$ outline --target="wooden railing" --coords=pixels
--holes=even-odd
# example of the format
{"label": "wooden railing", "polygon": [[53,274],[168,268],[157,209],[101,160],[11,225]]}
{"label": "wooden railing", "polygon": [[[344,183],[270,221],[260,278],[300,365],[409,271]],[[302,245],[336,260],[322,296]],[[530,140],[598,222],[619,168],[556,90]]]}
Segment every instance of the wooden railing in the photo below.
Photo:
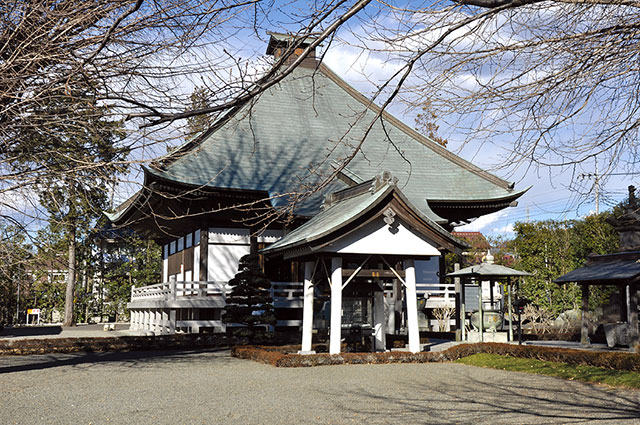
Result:
{"label": "wooden railing", "polygon": [[452,284],[418,284],[417,292],[419,297],[423,297],[427,298],[426,304],[427,308],[433,308],[445,305],[455,305],[455,286]]}
{"label": "wooden railing", "polygon": [[303,282],[272,282],[271,290],[270,291],[271,297],[275,300],[302,300],[303,296]]}

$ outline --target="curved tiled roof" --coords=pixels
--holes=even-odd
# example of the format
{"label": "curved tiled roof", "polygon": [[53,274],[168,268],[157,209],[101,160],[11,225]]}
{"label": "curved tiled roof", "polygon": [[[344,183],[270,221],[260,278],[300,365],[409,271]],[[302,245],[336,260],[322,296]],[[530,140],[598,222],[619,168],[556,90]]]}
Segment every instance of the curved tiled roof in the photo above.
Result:
{"label": "curved tiled roof", "polygon": [[[156,171],[169,178],[189,184],[228,188],[263,190],[272,195],[284,194],[314,185],[336,170],[334,165],[350,154],[362,138],[379,109],[322,64],[316,69],[298,67],[291,74],[248,104],[229,112],[214,127],[192,142],[184,145],[174,153],[157,161],[152,165]],[[382,117],[371,129],[360,150],[344,170],[345,177],[367,180],[383,170],[389,170],[399,179],[398,186],[409,200],[433,221],[444,222],[427,205],[428,199],[472,202],[519,197],[524,192],[516,192],[509,183],[480,169],[419,134],[389,114],[383,112]],[[329,187],[309,199],[297,212],[303,215],[315,215],[319,210],[323,194],[346,187],[345,183],[335,181]]]}

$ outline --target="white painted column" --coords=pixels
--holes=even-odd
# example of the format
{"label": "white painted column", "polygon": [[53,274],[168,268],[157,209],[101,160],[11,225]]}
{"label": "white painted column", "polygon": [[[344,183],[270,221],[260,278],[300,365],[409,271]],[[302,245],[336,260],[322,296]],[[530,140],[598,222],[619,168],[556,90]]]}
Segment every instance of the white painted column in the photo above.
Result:
{"label": "white painted column", "polygon": [[304,283],[303,306],[302,340],[301,353],[303,354],[312,352],[313,311],[313,303],[314,293],[313,282],[311,281],[314,267],[314,263],[309,261],[304,263]]}
{"label": "white painted column", "polygon": [[165,244],[163,247],[163,269],[162,282],[166,282],[169,280],[168,275],[168,266],[169,248],[169,244]]}
{"label": "white painted column", "polygon": [[340,354],[341,331],[342,301],[342,259],[338,257],[331,258],[331,310],[330,333],[330,354]]}
{"label": "white painted column", "polygon": [[150,330],[150,312],[148,309],[144,311],[143,316],[143,329],[146,331]]}
{"label": "white painted column", "polygon": [[386,347],[386,338],[385,315],[385,306],[384,291],[374,291],[374,324],[375,340],[375,349],[378,351],[385,351]]}
{"label": "white painted column", "polygon": [[412,353],[416,353],[420,351],[420,342],[418,322],[417,305],[416,280],[414,260],[404,260],[406,292],[407,319],[409,342],[409,349]]}

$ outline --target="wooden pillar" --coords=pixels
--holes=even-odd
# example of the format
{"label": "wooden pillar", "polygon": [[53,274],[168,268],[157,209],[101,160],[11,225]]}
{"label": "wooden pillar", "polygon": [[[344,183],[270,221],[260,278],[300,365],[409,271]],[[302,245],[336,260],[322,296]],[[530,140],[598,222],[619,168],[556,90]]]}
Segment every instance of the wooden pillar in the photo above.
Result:
{"label": "wooden pillar", "polygon": [[406,300],[407,310],[407,322],[409,341],[409,349],[412,353],[416,353],[420,351],[420,341],[417,308],[416,278],[414,261],[413,259],[404,261],[405,277]]}
{"label": "wooden pillar", "polygon": [[512,342],[513,340],[513,323],[512,316],[513,312],[512,305],[512,287],[511,278],[507,276],[508,303],[508,311],[507,309],[509,316],[509,341]]}
{"label": "wooden pillar", "polygon": [[[457,342],[463,340],[463,335],[464,317],[462,314],[462,306],[463,302],[461,298],[462,289],[461,288],[461,279],[458,277],[454,278],[455,298],[456,320],[456,327],[455,338]],[[454,267],[454,271],[460,271],[460,264],[455,262]]]}
{"label": "wooden pillar", "polygon": [[477,280],[478,284],[478,288],[479,308],[478,312],[479,320],[479,330],[480,342],[483,342],[483,336],[484,332],[483,327],[484,327],[483,314],[482,290],[482,281]]}
{"label": "wooden pillar", "polygon": [[589,345],[590,341],[588,335],[588,319],[587,317],[589,309],[589,285],[586,283],[582,283],[582,314],[581,337],[581,345]]}
{"label": "wooden pillar", "polygon": [[302,342],[301,350],[301,354],[305,354],[312,353],[312,342],[313,320],[313,303],[314,291],[312,279],[314,268],[314,263],[309,261],[304,263],[304,281],[303,304]]}
{"label": "wooden pillar", "polygon": [[342,327],[342,259],[339,257],[335,257],[331,259],[331,303],[330,334],[330,346],[329,350],[330,354],[339,354],[340,350]]}
{"label": "wooden pillar", "polygon": [[[200,230],[200,243],[199,247],[200,251],[200,259],[199,274],[198,281],[208,281],[208,237],[209,235],[208,228]],[[194,280],[196,280],[195,277],[194,275]]]}
{"label": "wooden pillar", "polygon": [[638,352],[638,345],[640,342],[638,326],[638,289],[636,280],[629,283],[629,311],[630,341],[630,352]]}
{"label": "wooden pillar", "polygon": [[374,291],[374,321],[375,351],[386,351],[386,332],[384,307],[385,300],[383,291]]}

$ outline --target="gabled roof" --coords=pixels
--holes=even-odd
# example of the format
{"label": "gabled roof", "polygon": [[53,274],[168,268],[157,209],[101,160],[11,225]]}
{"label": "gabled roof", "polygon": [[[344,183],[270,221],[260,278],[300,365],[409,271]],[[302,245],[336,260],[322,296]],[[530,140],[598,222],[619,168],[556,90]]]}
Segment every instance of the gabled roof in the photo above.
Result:
{"label": "gabled roof", "polygon": [[299,251],[303,253],[319,250],[354,231],[365,222],[370,221],[380,216],[388,205],[392,205],[395,214],[404,219],[411,217],[412,224],[417,227],[423,227],[421,234],[427,234],[444,249],[454,250],[468,247],[466,243],[457,239],[427,216],[423,214],[405,197],[400,189],[389,179],[375,179],[336,193],[329,196],[328,200],[335,199],[326,209],[301,226],[289,233],[277,242],[262,250],[265,253],[274,253],[286,251]]}
{"label": "gabled roof", "polygon": [[[272,196],[281,196],[291,192],[302,191],[335,172],[336,164],[353,152],[354,147],[358,145],[379,108],[341,79],[324,65],[319,64],[317,68],[298,67],[291,74],[248,104],[230,111],[207,132],[169,155],[152,164],[153,169],[167,178],[195,185],[267,191]],[[391,171],[399,179],[398,188],[424,214],[441,223],[447,222],[428,208],[429,199],[487,203],[498,199],[505,205],[521,196],[524,191],[514,191],[511,184],[480,169],[426,138],[387,113],[383,114],[370,130],[360,151],[342,172],[343,181],[336,180],[321,193],[315,194],[297,210],[298,214],[311,216],[318,213],[323,194],[361,182],[385,169]]]}

